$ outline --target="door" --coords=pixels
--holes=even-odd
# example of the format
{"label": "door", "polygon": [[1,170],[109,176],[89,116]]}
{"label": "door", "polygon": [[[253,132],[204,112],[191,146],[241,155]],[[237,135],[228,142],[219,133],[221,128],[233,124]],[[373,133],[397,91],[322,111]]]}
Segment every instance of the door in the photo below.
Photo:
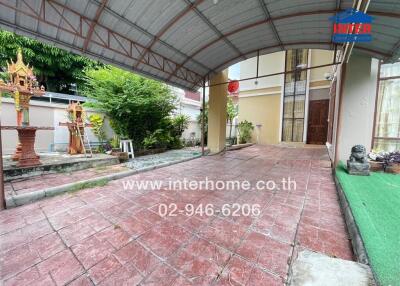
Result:
{"label": "door", "polygon": [[308,128],[307,135],[307,144],[320,144],[322,145],[326,143],[327,139],[328,122],[329,104],[329,100],[317,100],[313,101],[310,101],[309,106]]}
{"label": "door", "polygon": [[330,97],[329,106],[328,124],[327,141],[328,142],[332,144],[333,139],[334,117],[335,113],[336,93],[336,83],[337,83],[336,78],[336,76],[331,85],[329,99]]}

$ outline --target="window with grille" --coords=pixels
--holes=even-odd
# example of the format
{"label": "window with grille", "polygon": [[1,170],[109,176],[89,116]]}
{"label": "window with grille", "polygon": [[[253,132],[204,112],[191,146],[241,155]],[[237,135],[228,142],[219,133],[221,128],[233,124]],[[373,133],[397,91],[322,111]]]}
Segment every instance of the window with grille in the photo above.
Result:
{"label": "window with grille", "polygon": [[400,150],[400,62],[392,64],[384,64],[380,65],[379,79],[378,84],[378,91],[376,105],[375,120],[373,144],[373,149],[380,151],[391,151]]}
{"label": "window with grille", "polygon": [[307,67],[308,59],[308,49],[298,49],[296,50],[290,50],[286,52],[285,72],[284,98],[283,105],[283,118],[282,141],[291,142],[303,142],[304,121],[307,75],[307,70],[300,70]]}

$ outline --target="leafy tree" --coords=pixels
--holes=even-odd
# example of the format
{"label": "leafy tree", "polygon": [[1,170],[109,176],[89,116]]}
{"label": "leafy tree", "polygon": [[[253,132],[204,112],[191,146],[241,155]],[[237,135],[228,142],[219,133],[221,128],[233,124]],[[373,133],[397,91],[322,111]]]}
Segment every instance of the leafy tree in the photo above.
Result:
{"label": "leafy tree", "polygon": [[89,70],[86,71],[84,95],[96,100],[85,104],[107,114],[111,121],[111,125],[116,133],[122,137],[127,137],[133,140],[134,146],[136,148],[142,147],[144,138],[158,129],[163,129],[162,124],[175,108],[176,97],[170,91],[167,85],[140,76],[114,67],[107,66],[102,68]]}
{"label": "leafy tree", "polygon": [[227,101],[227,123],[230,124],[229,137],[230,141],[232,139],[232,135],[231,137],[232,131],[232,126],[234,118],[238,115],[238,110],[237,105],[234,104],[232,98],[229,97]]}
{"label": "leafy tree", "polygon": [[6,68],[7,64],[11,59],[16,60],[17,49],[22,47],[24,62],[34,67],[34,72],[40,84],[45,86],[46,90],[65,93],[71,93],[71,84],[77,84],[78,88],[82,83],[82,78],[85,69],[99,66],[99,63],[82,56],[76,55],[53,46],[46,44],[21,36],[5,31],[0,31],[0,67]]}
{"label": "leafy tree", "polygon": [[[204,109],[204,143],[207,144],[208,132],[208,102],[206,102]],[[201,126],[202,122],[202,113],[200,113],[197,117],[197,121],[200,126]]]}

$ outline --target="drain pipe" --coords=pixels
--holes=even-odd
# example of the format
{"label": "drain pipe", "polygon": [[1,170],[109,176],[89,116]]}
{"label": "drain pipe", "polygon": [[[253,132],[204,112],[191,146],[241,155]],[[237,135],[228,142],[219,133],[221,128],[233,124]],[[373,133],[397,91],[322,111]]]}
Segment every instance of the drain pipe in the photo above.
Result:
{"label": "drain pipe", "polygon": [[202,156],[206,155],[205,154],[205,107],[205,91],[206,79],[204,76],[203,83],[203,95],[202,100],[201,119],[201,144]]}
{"label": "drain pipe", "polygon": [[2,145],[1,128],[1,115],[0,118],[0,210],[4,210],[6,207],[5,201],[4,186],[4,182],[3,163]]}
{"label": "drain pipe", "polygon": [[[351,54],[355,44],[355,42],[353,42],[350,47],[349,50],[346,61],[347,64],[350,59]],[[364,11],[362,12],[366,13],[368,9],[370,2],[370,0],[368,0],[366,4],[365,3],[365,8],[363,9]],[[357,8],[358,11],[360,8],[361,4],[361,2]]]}

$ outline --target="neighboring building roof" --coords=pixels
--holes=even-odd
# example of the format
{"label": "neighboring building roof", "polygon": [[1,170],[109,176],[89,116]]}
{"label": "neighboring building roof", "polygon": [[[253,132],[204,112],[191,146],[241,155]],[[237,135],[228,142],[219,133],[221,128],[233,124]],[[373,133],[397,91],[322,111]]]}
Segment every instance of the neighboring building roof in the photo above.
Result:
{"label": "neighboring building roof", "polygon": [[[210,0],[116,1],[83,0],[77,1],[54,0],[32,0],[28,1],[0,1],[0,27],[22,35],[29,36],[65,49],[134,71],[185,89],[198,90],[205,76],[224,69],[235,63],[255,56],[258,50],[261,55],[287,49],[302,48],[333,49],[332,36],[332,23],[328,19],[339,11],[353,7],[353,0],[282,0],[278,1],[256,0],[233,1],[229,0]],[[371,32],[373,41],[368,43],[358,43],[353,47],[381,59],[398,58],[400,54],[399,28],[400,22],[400,2],[393,0],[387,1],[371,1],[367,13],[375,18]]]}
{"label": "neighboring building roof", "polygon": [[76,95],[72,95],[60,93],[50,92],[46,92],[44,96],[42,97],[53,98],[62,99],[66,100],[84,102],[89,101],[91,100],[86,97]]}
{"label": "neighboring building roof", "polygon": [[199,92],[193,92],[185,90],[185,95],[184,93],[185,98],[186,98],[196,101],[200,102],[201,97]]}

